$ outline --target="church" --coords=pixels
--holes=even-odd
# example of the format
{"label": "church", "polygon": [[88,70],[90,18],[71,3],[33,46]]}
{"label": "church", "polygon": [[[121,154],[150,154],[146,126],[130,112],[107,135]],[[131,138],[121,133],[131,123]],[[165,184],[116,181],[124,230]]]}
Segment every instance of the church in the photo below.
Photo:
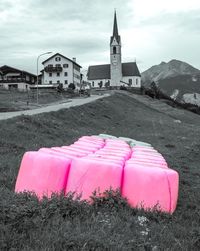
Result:
{"label": "church", "polygon": [[92,88],[105,87],[109,87],[118,88],[121,86],[127,86],[136,88],[141,89],[141,76],[137,66],[136,62],[128,62],[122,63],[121,46],[121,38],[118,33],[117,18],[115,10],[114,17],[113,34],[110,39],[110,64],[96,65],[89,66],[87,74],[87,79],[90,84]]}

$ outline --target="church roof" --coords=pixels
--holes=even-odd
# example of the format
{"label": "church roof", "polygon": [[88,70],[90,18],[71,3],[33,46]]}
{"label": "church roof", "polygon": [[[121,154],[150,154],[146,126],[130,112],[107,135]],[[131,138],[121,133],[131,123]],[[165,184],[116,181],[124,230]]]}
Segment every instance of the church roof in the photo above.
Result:
{"label": "church roof", "polygon": [[128,62],[126,63],[122,63],[122,75],[125,76],[141,76],[141,75],[137,66],[136,62]]}
{"label": "church roof", "polygon": [[114,19],[113,32],[113,36],[117,37],[118,35],[118,30],[117,21],[116,12],[115,10]]}
{"label": "church roof", "polygon": [[[107,79],[110,79],[110,64],[105,64],[103,65],[99,65],[89,66],[87,76],[88,76],[88,80]],[[128,76],[141,76],[137,66],[136,62],[130,62],[126,63],[122,63],[122,75],[123,77]]]}
{"label": "church roof", "polygon": [[87,74],[88,78],[88,80],[103,79],[110,79],[110,64],[105,64],[103,65],[99,65],[89,66]]}

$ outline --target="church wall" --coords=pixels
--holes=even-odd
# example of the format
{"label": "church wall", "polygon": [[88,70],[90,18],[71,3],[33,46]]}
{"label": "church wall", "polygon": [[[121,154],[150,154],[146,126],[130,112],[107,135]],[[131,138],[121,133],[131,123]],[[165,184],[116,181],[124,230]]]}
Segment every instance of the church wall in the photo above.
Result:
{"label": "church wall", "polygon": [[[132,84],[130,86],[132,87],[141,88],[141,77],[137,76],[124,76],[122,79],[122,81],[128,84],[130,79],[132,80]],[[122,83],[121,83],[122,85],[124,84]],[[125,83],[124,85],[126,86]]]}
{"label": "church wall", "polygon": [[[122,78],[122,72],[121,55],[121,44],[118,44],[115,38],[114,38],[113,42],[110,47],[110,54],[111,72],[111,86],[120,86],[120,81]],[[114,50],[115,47],[115,52]]]}
{"label": "church wall", "polygon": [[94,88],[99,88],[99,84],[102,80],[102,87],[105,87],[105,83],[111,80],[109,79],[98,79],[96,80],[87,80],[90,84],[91,82],[91,87]]}

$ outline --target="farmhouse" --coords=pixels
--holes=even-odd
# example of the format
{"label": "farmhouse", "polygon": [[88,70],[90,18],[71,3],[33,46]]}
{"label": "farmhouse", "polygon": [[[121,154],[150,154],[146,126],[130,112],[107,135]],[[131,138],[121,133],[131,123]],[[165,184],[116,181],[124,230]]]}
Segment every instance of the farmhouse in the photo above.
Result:
{"label": "farmhouse", "polygon": [[80,69],[82,68],[78,63],[77,65],[76,60],[74,57],[72,60],[58,53],[55,54],[44,61],[42,63],[44,67],[42,71],[42,84],[45,85],[51,85],[55,86],[62,85],[64,89],[68,88],[68,85],[71,83],[75,84],[75,87],[80,86],[81,76]]}
{"label": "farmhouse", "polygon": [[1,67],[0,68],[0,86],[6,89],[16,89],[20,91],[25,91],[30,89],[30,86],[34,85],[36,81],[36,75],[33,74],[28,72],[11,67],[9,66],[5,65]]}
{"label": "farmhouse", "polygon": [[109,87],[107,86],[115,87],[119,87],[124,85],[141,89],[141,76],[137,66],[136,62],[130,62],[122,63],[121,48],[121,38],[119,34],[118,35],[118,30],[116,13],[115,11],[114,17],[113,34],[110,39],[110,64],[98,65],[89,66],[88,70],[87,75],[88,82],[90,82],[92,87]]}

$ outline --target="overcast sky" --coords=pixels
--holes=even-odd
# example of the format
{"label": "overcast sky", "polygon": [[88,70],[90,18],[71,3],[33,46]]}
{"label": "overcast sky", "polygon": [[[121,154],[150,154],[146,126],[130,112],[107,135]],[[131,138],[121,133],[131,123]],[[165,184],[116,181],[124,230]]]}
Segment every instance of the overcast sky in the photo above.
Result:
{"label": "overcast sky", "polygon": [[[36,73],[36,61],[39,54],[49,51],[54,53],[58,52],[70,58],[76,57],[78,63],[86,70],[89,65],[109,63],[109,43],[112,32],[113,22],[114,8],[117,9],[118,30],[121,36],[122,44],[122,62],[136,61],[141,72],[162,61],[167,62],[172,59],[178,59],[187,62],[200,70],[200,0],[87,0],[0,0],[0,66],[6,64],[17,68]],[[41,57],[40,62],[46,59],[49,55]]]}

